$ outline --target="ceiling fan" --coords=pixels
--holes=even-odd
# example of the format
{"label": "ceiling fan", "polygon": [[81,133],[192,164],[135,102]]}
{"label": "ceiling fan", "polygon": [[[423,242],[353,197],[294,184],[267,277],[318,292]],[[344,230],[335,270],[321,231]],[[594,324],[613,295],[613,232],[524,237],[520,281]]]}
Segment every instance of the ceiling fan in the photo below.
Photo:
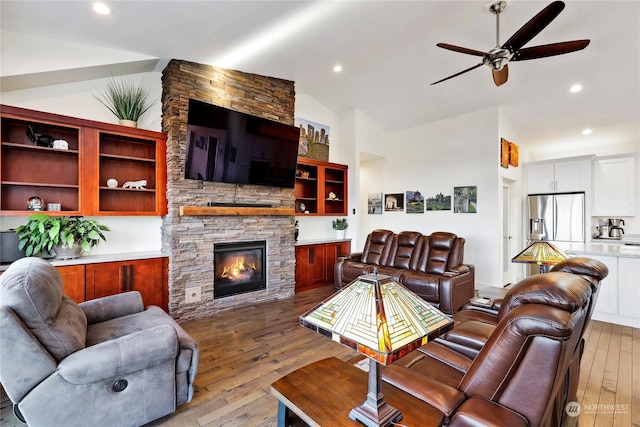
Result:
{"label": "ceiling fan", "polygon": [[487,65],[492,69],[493,79],[496,87],[506,83],[508,76],[508,62],[513,61],[521,61],[558,55],[581,50],[588,46],[591,40],[576,40],[549,44],[525,48],[522,47],[531,40],[554,20],[566,6],[563,1],[555,1],[547,6],[524,25],[504,43],[500,46],[500,14],[507,6],[507,1],[497,1],[486,5],[490,12],[496,15],[496,47],[486,52],[476,50],[445,43],[438,43],[437,46],[446,49],[465,54],[482,57],[482,62],[469,68],[433,83],[431,85],[437,84],[475,69],[483,65]]}

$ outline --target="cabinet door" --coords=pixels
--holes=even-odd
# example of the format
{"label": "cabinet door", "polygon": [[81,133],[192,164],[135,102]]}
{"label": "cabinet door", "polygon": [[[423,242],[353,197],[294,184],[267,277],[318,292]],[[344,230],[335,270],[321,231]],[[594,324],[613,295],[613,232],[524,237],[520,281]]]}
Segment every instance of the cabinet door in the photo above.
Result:
{"label": "cabinet door", "polygon": [[636,319],[640,319],[640,289],[638,286],[638,279],[640,276],[640,258],[632,258],[620,257],[618,260],[618,284],[619,298],[618,315],[632,317]]}
{"label": "cabinet door", "polygon": [[166,301],[164,287],[166,282],[165,265],[162,258],[154,258],[138,260],[92,264],[86,265],[86,275],[87,297],[96,298],[135,290],[140,292],[145,306],[154,305],[161,307],[166,310]]}
{"label": "cabinet door", "polygon": [[553,163],[542,164],[526,165],[526,182],[527,194],[532,194],[549,193],[553,192],[555,187],[554,168]]}
{"label": "cabinet door", "polygon": [[296,291],[304,290],[326,282],[325,273],[326,275],[326,261],[324,244],[314,245],[296,246]]}
{"label": "cabinet door", "polygon": [[586,191],[586,162],[581,160],[577,161],[558,162],[554,164],[555,186],[555,192]]}
{"label": "cabinet door", "polygon": [[601,159],[593,160],[593,215],[600,216],[635,216],[635,206],[637,194],[635,168],[635,160],[632,156],[623,158]]}
{"label": "cabinet door", "polygon": [[325,277],[326,282],[334,283],[334,268],[336,260],[339,257],[349,255],[351,246],[350,242],[333,242],[331,243],[325,243],[325,254],[326,258]]}
{"label": "cabinet door", "polygon": [[602,262],[606,265],[609,271],[608,275],[601,283],[599,287],[599,292],[594,311],[611,314],[618,314],[618,257],[588,255],[589,257]]}
{"label": "cabinet door", "polygon": [[61,275],[63,283],[63,293],[78,303],[85,301],[85,265],[76,265],[74,266],[61,266],[55,267]]}

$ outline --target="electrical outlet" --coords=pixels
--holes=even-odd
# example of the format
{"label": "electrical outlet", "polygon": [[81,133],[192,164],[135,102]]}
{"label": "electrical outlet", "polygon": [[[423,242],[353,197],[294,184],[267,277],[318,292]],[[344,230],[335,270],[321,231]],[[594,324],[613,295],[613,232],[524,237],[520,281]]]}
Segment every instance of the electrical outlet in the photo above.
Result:
{"label": "electrical outlet", "polygon": [[200,302],[201,300],[201,288],[199,287],[189,287],[191,288],[186,288],[185,293],[185,302],[187,303],[191,303]]}

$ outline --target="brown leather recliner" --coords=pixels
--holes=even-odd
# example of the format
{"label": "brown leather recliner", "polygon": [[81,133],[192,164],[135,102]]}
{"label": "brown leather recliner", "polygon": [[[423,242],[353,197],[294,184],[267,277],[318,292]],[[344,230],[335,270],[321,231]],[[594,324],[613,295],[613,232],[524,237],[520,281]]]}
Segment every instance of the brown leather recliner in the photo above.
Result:
{"label": "brown leather recliner", "polygon": [[475,358],[467,357],[439,340],[433,341],[383,369],[383,379],[434,406],[445,414],[442,424],[454,426],[542,426],[559,425],[556,403],[557,393],[565,393],[565,378],[581,342],[584,329],[589,317],[592,288],[590,280],[579,274],[563,272],[551,272],[530,277],[516,284],[512,291],[518,295],[504,311],[487,340]]}
{"label": "brown leather recliner", "polygon": [[395,234],[391,231],[377,229],[368,235],[363,252],[351,254],[337,259],[334,268],[335,285],[338,289],[348,284],[362,274],[370,274],[376,271],[380,274],[391,276],[397,281],[445,313],[452,314],[465,305],[474,294],[474,265],[463,264],[465,239],[448,232],[434,232],[429,237],[414,231],[405,231]]}

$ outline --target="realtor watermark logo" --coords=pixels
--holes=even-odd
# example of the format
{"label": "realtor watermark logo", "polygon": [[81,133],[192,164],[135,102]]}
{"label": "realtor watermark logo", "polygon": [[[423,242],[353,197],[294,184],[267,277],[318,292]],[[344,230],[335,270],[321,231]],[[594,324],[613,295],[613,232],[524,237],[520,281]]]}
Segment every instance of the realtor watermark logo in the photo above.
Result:
{"label": "realtor watermark logo", "polygon": [[570,401],[565,407],[565,411],[569,417],[577,417],[580,413],[601,414],[628,413],[630,409],[630,404],[584,404],[582,405],[575,401]]}

